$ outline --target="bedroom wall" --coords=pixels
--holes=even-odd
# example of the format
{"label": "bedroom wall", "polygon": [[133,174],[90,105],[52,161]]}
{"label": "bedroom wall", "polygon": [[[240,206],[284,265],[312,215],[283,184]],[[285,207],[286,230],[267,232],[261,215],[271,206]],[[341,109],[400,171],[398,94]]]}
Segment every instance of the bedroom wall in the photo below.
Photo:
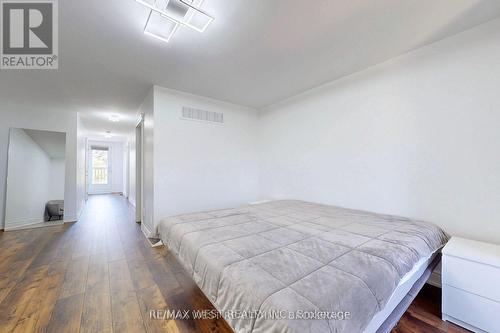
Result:
{"label": "bedroom wall", "polygon": [[37,223],[44,221],[44,211],[46,202],[50,200],[52,192],[51,188],[52,182],[50,178],[52,163],[51,159],[43,149],[25,132],[21,129],[12,129],[10,139],[10,150],[15,153],[10,154],[8,174],[9,185],[7,193],[6,210],[5,220],[9,229]]}
{"label": "bedroom wall", "polygon": [[76,199],[77,191],[76,187],[77,165],[77,113],[70,111],[58,111],[46,109],[41,106],[33,107],[16,105],[3,102],[1,106],[2,110],[2,120],[0,123],[0,229],[4,229],[6,183],[7,171],[7,157],[9,134],[9,128],[24,128],[42,130],[65,132],[67,133],[66,142],[66,152],[65,207],[65,221],[77,221]]}
{"label": "bedroom wall", "polygon": [[[196,211],[234,207],[258,200],[258,149],[256,140],[258,120],[258,113],[252,109],[159,87],[154,87],[154,120],[155,124],[154,139],[154,159],[155,222],[165,216]],[[183,106],[224,113],[224,121],[223,125],[181,119]]]}
{"label": "bedroom wall", "polygon": [[499,223],[500,209],[500,97],[500,19],[488,23],[306,93],[264,110],[261,114],[259,135],[261,154],[261,198],[293,198],[423,219],[437,223],[451,234],[500,243]]}

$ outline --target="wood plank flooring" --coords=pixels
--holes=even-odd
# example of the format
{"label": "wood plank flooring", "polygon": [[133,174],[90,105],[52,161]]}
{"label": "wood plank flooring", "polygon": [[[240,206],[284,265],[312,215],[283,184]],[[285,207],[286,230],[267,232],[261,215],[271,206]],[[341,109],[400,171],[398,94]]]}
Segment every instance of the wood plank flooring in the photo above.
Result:
{"label": "wood plank flooring", "polygon": [[409,308],[396,327],[391,333],[464,333],[469,331],[454,324],[447,322],[441,321],[441,289],[430,285],[426,284]]}
{"label": "wood plank flooring", "polygon": [[[84,213],[78,223],[20,231],[0,232],[0,332],[120,332],[205,332],[215,333],[233,332],[223,320],[159,320],[150,318],[150,310],[179,309],[186,310],[213,309],[211,304],[166,248],[152,248],[142,234],[139,225],[134,222],[134,212],[123,197],[115,195],[105,196],[91,196]],[[417,298],[394,331],[396,333],[437,332],[467,332],[454,325],[442,322],[439,318],[439,290],[426,288]]]}

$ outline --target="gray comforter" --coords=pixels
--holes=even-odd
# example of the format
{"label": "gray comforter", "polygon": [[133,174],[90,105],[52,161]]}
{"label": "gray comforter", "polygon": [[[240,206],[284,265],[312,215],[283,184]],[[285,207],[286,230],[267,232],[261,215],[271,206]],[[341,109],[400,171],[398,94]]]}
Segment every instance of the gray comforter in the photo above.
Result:
{"label": "gray comforter", "polygon": [[362,332],[374,315],[384,307],[402,277],[412,269],[419,259],[426,257],[444,245],[447,240],[446,234],[433,224],[397,217],[297,201],[276,201],[240,208],[182,215],[167,218],[160,222],[158,231],[162,240],[176,256],[195,281],[236,332]]}

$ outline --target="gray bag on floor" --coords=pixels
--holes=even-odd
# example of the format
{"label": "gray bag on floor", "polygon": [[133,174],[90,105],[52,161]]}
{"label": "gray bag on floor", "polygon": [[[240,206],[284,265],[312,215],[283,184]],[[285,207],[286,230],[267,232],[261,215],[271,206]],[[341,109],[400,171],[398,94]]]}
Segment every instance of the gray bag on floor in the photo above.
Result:
{"label": "gray bag on floor", "polygon": [[56,218],[60,221],[63,217],[64,213],[64,200],[54,200],[46,203],[45,210],[45,221],[50,221],[54,218]]}

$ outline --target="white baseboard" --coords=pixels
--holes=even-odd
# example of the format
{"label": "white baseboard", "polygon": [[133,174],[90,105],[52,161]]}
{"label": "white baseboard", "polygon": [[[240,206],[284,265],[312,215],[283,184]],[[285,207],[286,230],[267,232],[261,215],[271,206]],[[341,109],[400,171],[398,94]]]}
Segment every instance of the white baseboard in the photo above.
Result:
{"label": "white baseboard", "polygon": [[77,217],[79,216],[74,215],[72,216],[67,216],[69,217],[64,216],[64,223],[70,223],[77,222],[79,218]]}
{"label": "white baseboard", "polygon": [[11,227],[6,230],[7,231],[27,230],[30,229],[43,228],[56,226],[60,226],[64,224],[64,221],[60,220],[56,221],[52,221],[42,222],[16,227]]}
{"label": "white baseboard", "polygon": [[155,236],[155,235],[148,227],[145,223],[142,223],[141,226],[141,230],[147,239],[148,238],[154,238]]}
{"label": "white baseboard", "polygon": [[44,222],[44,218],[42,217],[33,217],[29,218],[18,218],[9,220],[5,220],[5,225],[4,230],[7,231],[14,230],[27,227],[31,225],[40,223]]}

